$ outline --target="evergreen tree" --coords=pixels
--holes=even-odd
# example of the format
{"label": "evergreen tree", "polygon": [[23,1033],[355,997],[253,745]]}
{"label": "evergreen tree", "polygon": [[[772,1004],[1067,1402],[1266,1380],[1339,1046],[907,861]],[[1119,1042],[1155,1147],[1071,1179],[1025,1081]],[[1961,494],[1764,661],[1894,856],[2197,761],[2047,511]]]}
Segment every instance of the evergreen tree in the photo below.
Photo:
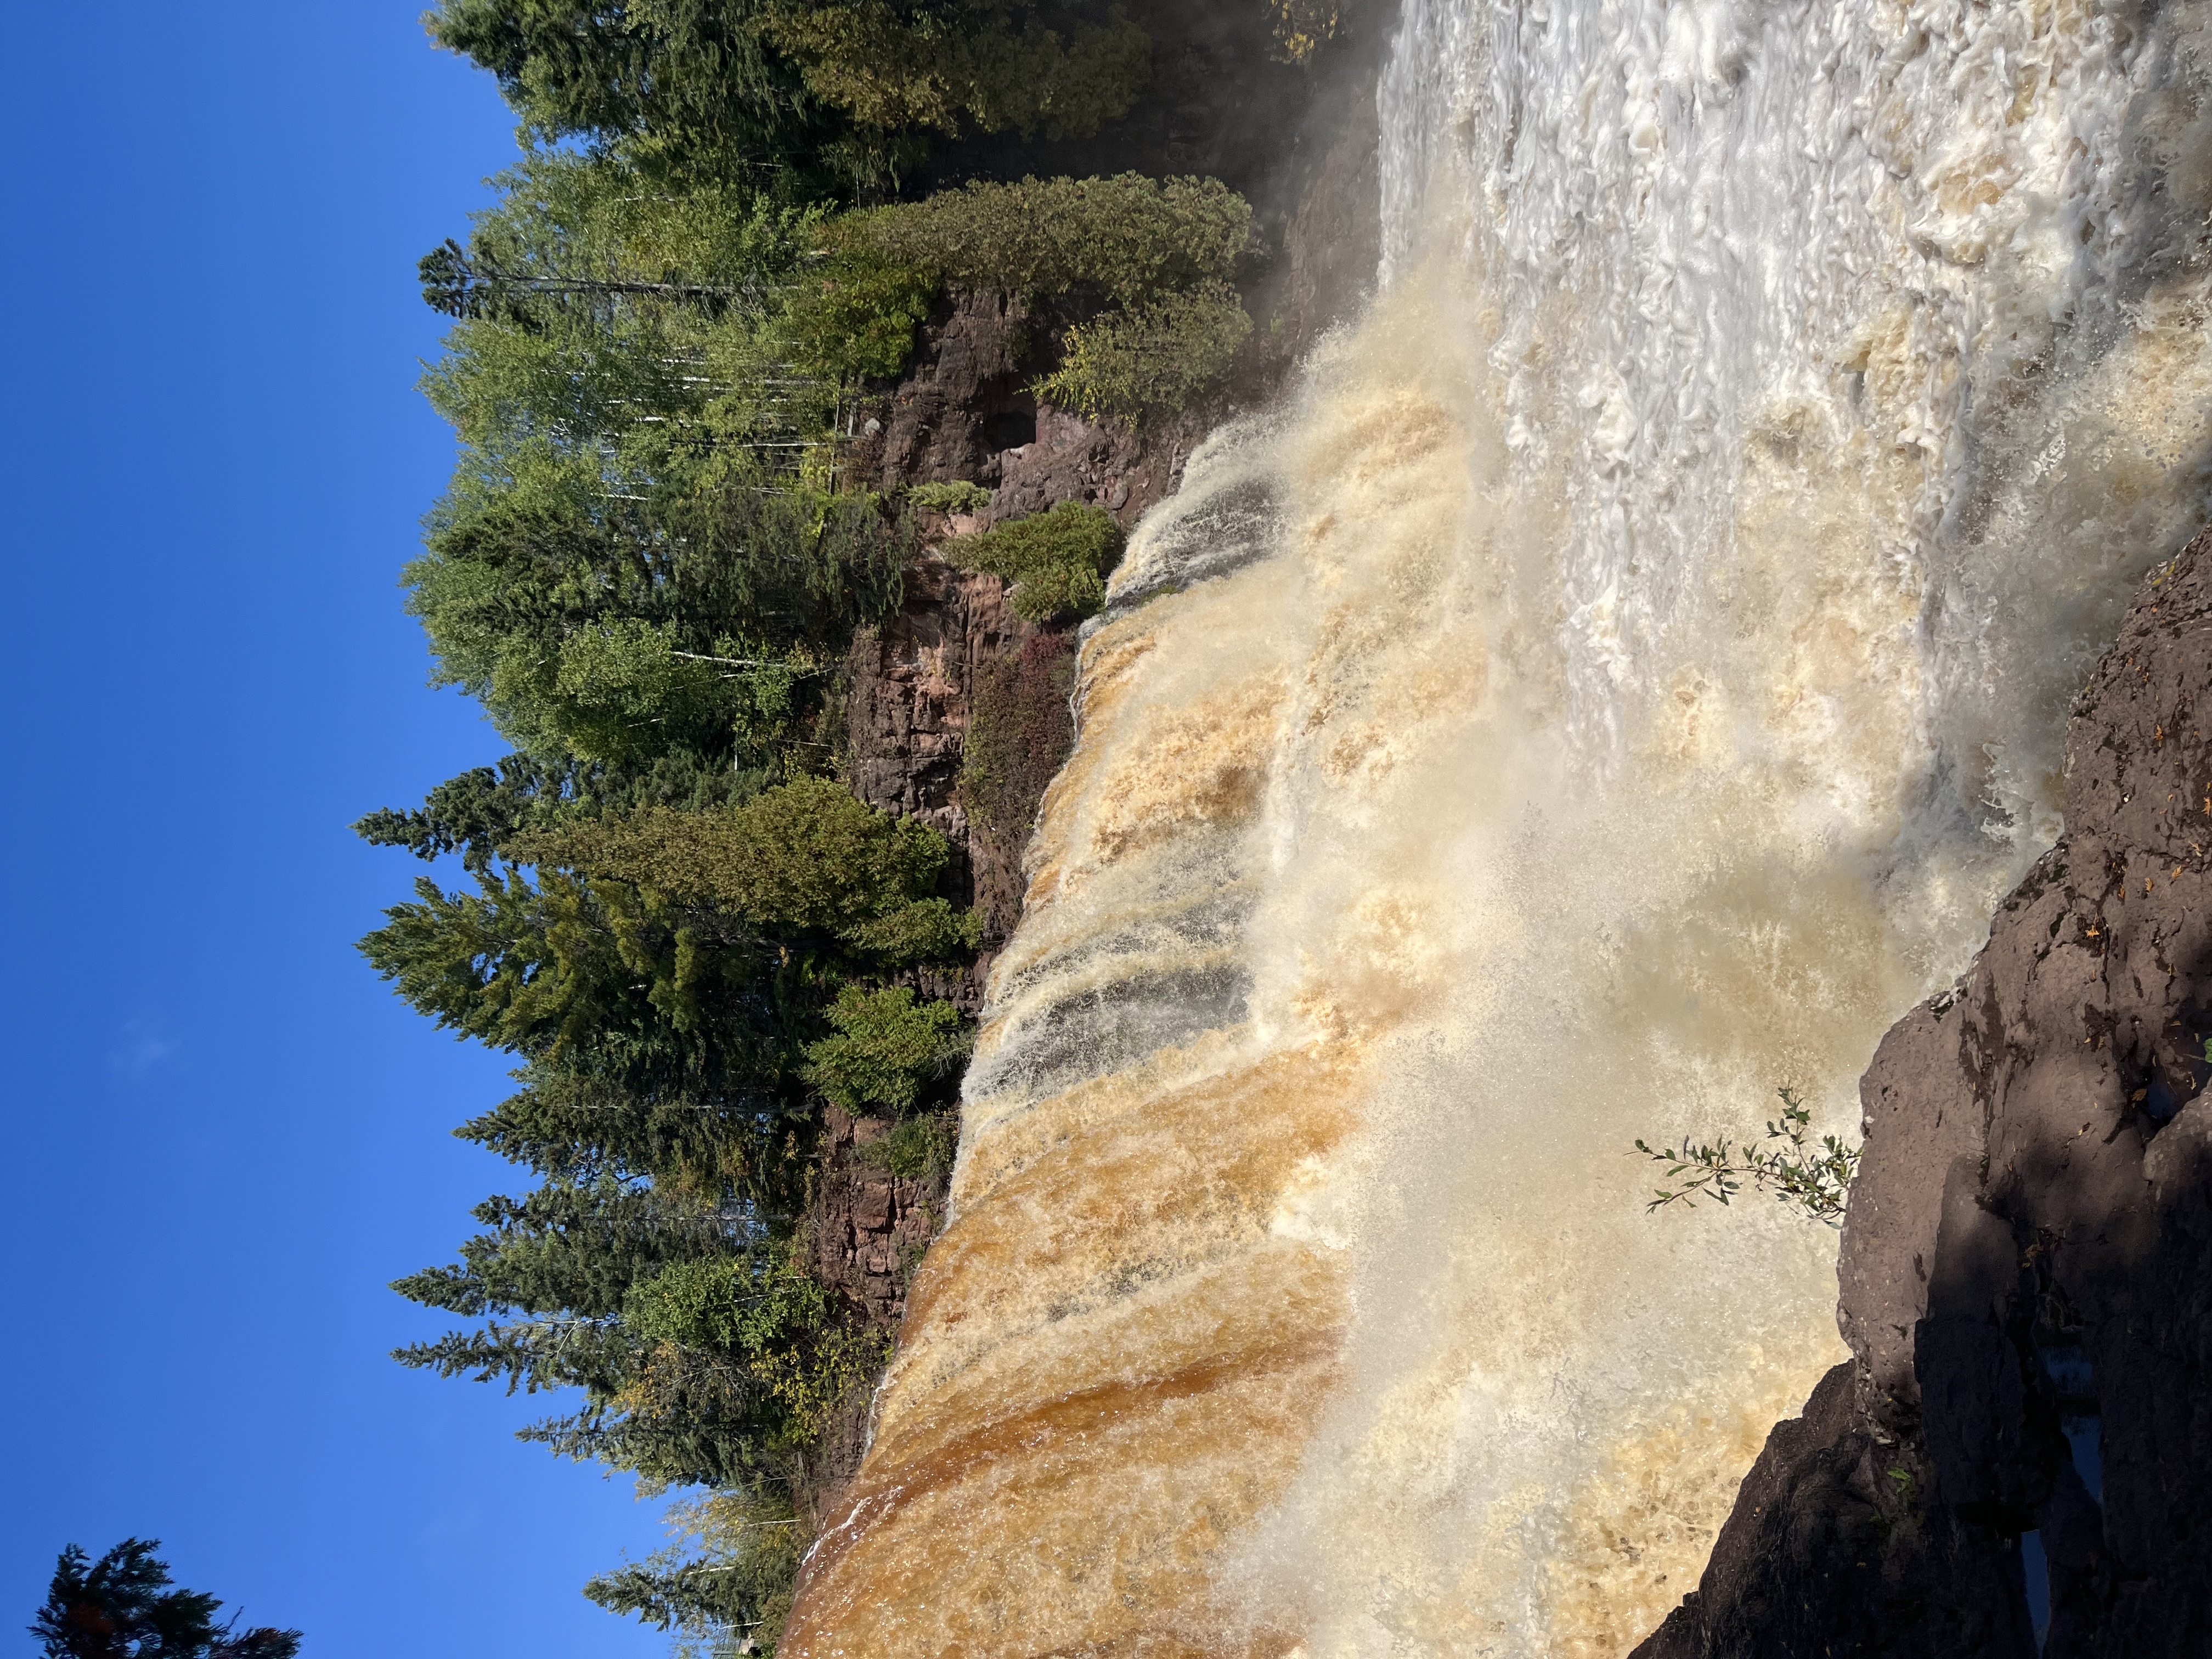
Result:
{"label": "evergreen tree", "polygon": [[464,1244],[460,1261],[396,1281],[394,1288],[421,1304],[489,1322],[397,1351],[402,1364],[529,1391],[577,1388],[586,1395],[583,1410],[532,1425],[522,1433],[567,1455],[592,1457],[662,1483],[730,1486],[786,1474],[788,1460],[814,1443],[842,1398],[881,1360],[880,1340],[853,1325],[752,1206],[726,1192],[718,1198],[603,1178],[589,1182],[555,1181],[522,1200],[492,1198],[475,1212],[492,1229]]}
{"label": "evergreen tree", "polygon": [[[788,1602],[812,1451],[884,1363],[884,1336],[810,1271],[804,1237],[826,1103],[907,1116],[882,1146],[884,1167],[921,1174],[951,1157],[941,1118],[970,1038],[957,1009],[893,981],[972,953],[979,928],[939,892],[950,852],[941,836],[865,805],[830,776],[843,736],[843,671],[854,632],[897,611],[915,526],[848,473],[855,381],[896,374],[951,288],[986,287],[1079,313],[1104,304],[1130,313],[1224,283],[1249,243],[1249,209],[1218,185],[1195,180],[1032,180],[842,215],[832,207],[883,198],[930,142],[976,132],[1084,133],[1126,109],[1149,72],[1149,42],[1108,0],[443,0],[426,21],[437,41],[491,70],[525,125],[525,160],[498,179],[499,203],[420,262],[423,297],[453,325],[423,389],[460,439],[459,463],[404,580],[445,684],[480,701],[514,751],[356,825],[368,841],[462,864],[459,890],[426,878],[362,944],[372,964],[418,1011],[517,1060],[516,1091],[455,1132],[532,1172],[526,1193],[486,1199],[458,1255],[393,1287],[459,1324],[395,1356],[409,1365],[571,1400],[524,1437],[668,1485],[699,1485],[701,1560],[670,1554],[593,1583],[595,1600],[688,1630],[772,1639]],[[1092,603],[1109,550],[1095,533],[1065,556],[1024,562],[1024,604],[1073,612]]]}
{"label": "evergreen tree", "polygon": [[391,908],[387,924],[362,940],[362,951],[408,1001],[440,1024],[524,1058],[644,1092],[674,1091],[712,1098],[775,1092],[809,1024],[808,967],[734,917],[708,907],[680,908],[633,885],[546,870],[535,884],[513,868],[503,878],[480,877],[477,891],[448,893],[429,880],[418,881],[416,902]]}
{"label": "evergreen tree", "polygon": [[222,1601],[210,1594],[170,1588],[168,1565],[154,1556],[160,1540],[129,1538],[94,1561],[74,1544],[61,1552],[46,1599],[30,1627],[46,1659],[294,1659],[302,1641],[301,1632],[264,1626],[237,1632],[236,1619],[219,1626],[213,1618]]}
{"label": "evergreen tree", "polygon": [[373,845],[404,847],[426,860],[457,852],[469,873],[485,876],[522,828],[542,821],[567,799],[575,769],[546,764],[520,755],[510,755],[493,767],[475,768],[434,788],[422,807],[410,811],[385,808],[366,815],[353,825],[356,832]]}
{"label": "evergreen tree", "polygon": [[693,803],[740,799],[783,772],[792,750],[822,751],[827,680],[853,629],[896,607],[915,532],[870,495],[837,490],[829,428],[834,391],[787,367],[782,296],[810,220],[715,185],[670,194],[617,159],[548,155],[504,174],[505,200],[479,218],[467,249],[453,244],[425,261],[431,299],[461,317],[424,388],[465,446],[452,487],[430,519],[426,552],[404,574],[439,664],[435,678],[479,696],[537,771],[580,765],[562,793]]}
{"label": "evergreen tree", "polygon": [[922,134],[978,131],[1082,136],[1125,112],[1150,76],[1150,40],[1115,7],[1083,0],[447,0],[426,19],[434,40],[492,71],[532,141],[584,137],[683,178],[730,177],[764,167],[793,174],[799,185],[882,185],[923,153]]}
{"label": "evergreen tree", "polygon": [[713,1651],[727,1651],[731,1637],[750,1637],[757,1652],[771,1651],[791,1605],[793,1583],[805,1540],[800,1521],[787,1499],[772,1492],[725,1492],[671,1505],[666,1518],[702,1550],[696,1553],[680,1542],[586,1583],[584,1592],[600,1605],[714,1644]]}
{"label": "evergreen tree", "polygon": [[976,946],[977,924],[932,894],[950,854],[945,838],[926,826],[868,806],[833,780],[801,777],[725,811],[684,812],[659,809],[580,824],[519,843],[532,856],[549,863],[632,881],[660,901],[705,905],[735,915],[812,957],[864,968],[890,968],[951,958]]}

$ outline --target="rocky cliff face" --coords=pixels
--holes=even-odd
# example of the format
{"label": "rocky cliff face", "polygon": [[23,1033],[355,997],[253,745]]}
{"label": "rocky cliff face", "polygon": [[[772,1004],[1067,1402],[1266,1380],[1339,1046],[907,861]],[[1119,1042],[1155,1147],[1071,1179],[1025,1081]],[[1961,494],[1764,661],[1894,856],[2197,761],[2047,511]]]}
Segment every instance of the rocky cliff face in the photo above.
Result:
{"label": "rocky cliff face", "polygon": [[[1073,739],[1065,705],[1074,635],[1018,617],[1000,578],[954,567],[933,550],[947,537],[1077,500],[1104,506],[1127,527],[1177,487],[1190,452],[1237,406],[1268,398],[1316,337],[1361,301],[1380,257],[1374,78],[1396,0],[1354,0],[1342,9],[1342,38],[1304,70],[1273,61],[1265,8],[1143,7],[1157,43],[1155,95],[1113,131],[1048,158],[1042,172],[1204,173],[1222,178],[1254,200],[1263,257],[1247,295],[1261,331],[1246,362],[1213,403],[1138,427],[1091,422],[1037,400],[1026,387],[1047,366],[1022,356],[1024,335],[1042,321],[997,295],[959,295],[926,325],[909,373],[853,413],[854,476],[884,491],[923,483],[967,480],[992,491],[990,504],[967,521],[931,518],[898,614],[854,635],[848,658],[844,775],[860,799],[937,828],[954,848],[944,896],[984,914],[984,951],[964,975],[915,975],[924,990],[977,1012],[994,951],[1019,917],[1026,880],[1022,866],[1036,800]],[[945,1216],[945,1176],[895,1177],[870,1162],[865,1149],[891,1126],[830,1112],[807,1231],[815,1272],[866,1325],[895,1331],[904,1316],[905,1284]],[[865,1449],[866,1399],[861,1396],[818,1449],[806,1501],[816,1525]],[[977,811],[961,787],[979,710],[999,721],[1001,747],[1020,752],[1002,771],[995,813]],[[940,182],[957,182],[957,152]]]}
{"label": "rocky cliff face", "polygon": [[[1043,366],[1024,356],[1022,343],[1042,320],[1000,295],[959,295],[926,326],[910,372],[854,413],[853,472],[883,490],[929,482],[968,481],[992,490],[992,501],[969,522],[931,521],[936,538],[1041,512],[1064,500],[1101,504],[1127,526],[1178,487],[1188,454],[1239,404],[1266,400],[1321,333],[1358,304],[1374,277],[1380,246],[1375,83],[1396,0],[1354,0],[1340,9],[1340,36],[1304,70],[1273,61],[1266,9],[1148,8],[1144,15],[1158,42],[1155,94],[1109,138],[1066,144],[1057,171],[1197,171],[1221,177],[1254,199],[1263,257],[1247,296],[1262,331],[1235,376],[1212,404],[1139,426],[1092,422],[1037,400],[1027,388]],[[972,712],[992,665],[1036,647],[1042,629],[1015,617],[998,578],[957,568],[930,551],[908,573],[906,601],[897,617],[855,637],[848,660],[848,779],[863,800],[930,823],[954,844],[946,896],[984,909],[988,930],[985,955],[966,982],[939,988],[974,1011],[994,946],[1019,915],[1027,824],[975,824],[957,791]]]}
{"label": "rocky cliff face", "polygon": [[1744,1486],[1698,1589],[1637,1652],[1636,1659],[1837,1659],[1860,1654],[1954,1659],[2200,1659],[2212,1650],[2212,532],[2149,578],[2073,712],[2067,749],[2064,836],[2002,904],[1984,950],[1955,990],[1922,1005],[1888,1033],[1862,1085],[1866,1146],[1842,1241],[1839,1318],[1855,1358],[1826,1378],[1800,1418],[1778,1426]]}

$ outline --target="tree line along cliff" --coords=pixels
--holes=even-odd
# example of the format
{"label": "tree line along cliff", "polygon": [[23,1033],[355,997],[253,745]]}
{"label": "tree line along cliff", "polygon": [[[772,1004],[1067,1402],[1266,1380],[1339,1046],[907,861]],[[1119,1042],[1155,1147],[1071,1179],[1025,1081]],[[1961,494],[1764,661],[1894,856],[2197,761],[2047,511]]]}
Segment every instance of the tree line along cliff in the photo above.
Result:
{"label": "tree line along cliff", "polygon": [[422,259],[422,295],[453,325],[423,389],[458,434],[458,465],[404,581],[444,684],[479,701],[511,752],[357,825],[364,837],[439,863],[362,943],[369,962],[416,1009],[514,1058],[515,1091],[455,1131],[528,1172],[528,1191],[487,1198],[457,1256],[395,1286],[459,1324],[398,1354],[405,1364],[560,1398],[526,1437],[688,1493],[691,1542],[594,1579],[589,1595],[662,1626],[771,1649],[798,1559],[864,1440],[868,1393],[890,1349],[906,1281],[939,1224],[958,1082],[989,953],[1019,915],[1021,852],[1043,789],[1073,737],[1066,706],[1074,626],[1097,609],[1126,530],[1225,407],[1261,395],[1372,267],[1372,140],[1352,122],[1375,31],[1299,0],[1211,9],[1026,0],[580,5],[557,0],[451,0],[424,20],[434,40],[492,72],[517,116],[521,151],[491,207]]}

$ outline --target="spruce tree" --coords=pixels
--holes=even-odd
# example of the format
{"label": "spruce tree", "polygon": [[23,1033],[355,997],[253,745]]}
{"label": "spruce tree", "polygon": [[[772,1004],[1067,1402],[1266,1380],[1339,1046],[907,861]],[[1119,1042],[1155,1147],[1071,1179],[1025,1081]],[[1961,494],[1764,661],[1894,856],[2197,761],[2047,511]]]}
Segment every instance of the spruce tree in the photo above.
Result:
{"label": "spruce tree", "polygon": [[295,1659],[302,1640],[300,1631],[264,1626],[236,1631],[236,1618],[220,1626],[214,1620],[221,1600],[205,1593],[173,1589],[167,1564],[154,1556],[160,1540],[127,1538],[94,1562],[81,1547],[70,1544],[60,1554],[46,1601],[30,1627],[46,1659]]}

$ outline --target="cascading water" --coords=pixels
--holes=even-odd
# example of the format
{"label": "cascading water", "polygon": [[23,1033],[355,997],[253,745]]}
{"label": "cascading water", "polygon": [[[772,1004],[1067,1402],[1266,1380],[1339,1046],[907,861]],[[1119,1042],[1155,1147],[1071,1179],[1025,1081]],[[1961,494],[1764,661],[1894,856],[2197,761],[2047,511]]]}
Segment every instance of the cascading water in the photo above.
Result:
{"label": "cascading water", "polygon": [[1834,1358],[1832,1235],[1770,1204],[1648,1216],[1634,1137],[1753,1133],[1784,1081],[1848,1127],[1857,1075],[1889,1021],[1966,961],[1995,897],[2051,836],[2062,714],[2133,577],[2198,526],[2206,495],[2212,125],[2203,9],[2024,3],[1409,0],[1382,89],[1386,281],[1368,316],[1323,346],[1285,410],[1217,434],[1139,533],[1081,661],[1082,736],[1032,845],[1029,913],[1000,962],[968,1088],[951,1224],[925,1263],[850,1509],[815,1551],[787,1655],[1622,1655],[1688,1589],[1758,1441]]}

